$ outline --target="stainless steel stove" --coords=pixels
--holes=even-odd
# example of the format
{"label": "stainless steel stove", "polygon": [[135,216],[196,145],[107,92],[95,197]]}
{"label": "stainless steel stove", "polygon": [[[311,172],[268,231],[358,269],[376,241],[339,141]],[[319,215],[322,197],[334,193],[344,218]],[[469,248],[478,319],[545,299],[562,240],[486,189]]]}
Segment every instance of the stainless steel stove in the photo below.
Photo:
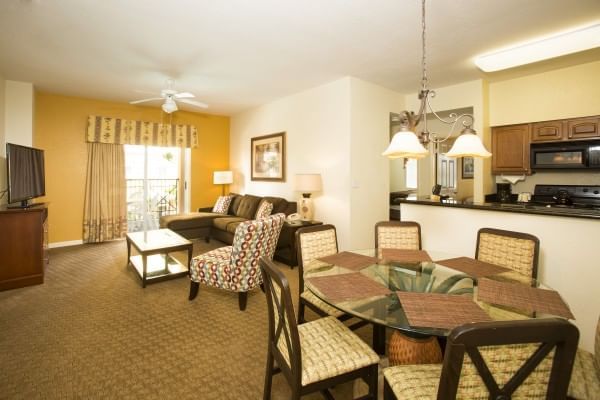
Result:
{"label": "stainless steel stove", "polygon": [[600,186],[558,185],[536,185],[534,191],[530,204],[552,208],[577,209],[596,209],[600,212]]}

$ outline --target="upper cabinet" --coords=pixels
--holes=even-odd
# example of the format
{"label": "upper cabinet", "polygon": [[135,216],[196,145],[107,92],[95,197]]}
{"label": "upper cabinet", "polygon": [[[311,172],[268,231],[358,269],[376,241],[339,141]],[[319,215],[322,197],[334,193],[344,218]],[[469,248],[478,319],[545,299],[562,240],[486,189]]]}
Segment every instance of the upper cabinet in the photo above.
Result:
{"label": "upper cabinet", "polygon": [[532,124],[531,139],[531,143],[579,140],[589,140],[600,139],[600,116],[589,117],[551,121],[537,122]]}
{"label": "upper cabinet", "polygon": [[496,174],[506,173],[531,174],[530,165],[530,140],[531,124],[516,125],[497,127],[492,128],[492,172]]}

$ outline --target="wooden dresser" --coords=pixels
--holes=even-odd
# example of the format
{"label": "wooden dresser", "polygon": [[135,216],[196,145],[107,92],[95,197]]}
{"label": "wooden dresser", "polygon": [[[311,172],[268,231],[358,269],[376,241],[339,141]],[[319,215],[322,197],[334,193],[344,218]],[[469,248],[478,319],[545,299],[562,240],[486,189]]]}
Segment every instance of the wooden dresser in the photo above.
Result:
{"label": "wooden dresser", "polygon": [[9,209],[4,206],[0,207],[0,290],[10,289],[44,283],[44,266],[48,262],[47,253],[47,218],[48,210],[46,204],[40,204],[33,207],[24,209]]}

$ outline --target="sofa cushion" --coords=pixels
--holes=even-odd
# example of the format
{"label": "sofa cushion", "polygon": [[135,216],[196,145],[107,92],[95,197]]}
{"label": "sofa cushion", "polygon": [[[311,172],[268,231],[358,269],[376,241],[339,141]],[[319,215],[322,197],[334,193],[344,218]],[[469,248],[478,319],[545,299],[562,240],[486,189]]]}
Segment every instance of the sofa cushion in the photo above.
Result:
{"label": "sofa cushion", "polygon": [[242,198],[238,207],[235,211],[235,216],[241,217],[250,220],[254,219],[255,214],[259,204],[262,198],[257,196],[249,195],[244,195]]}
{"label": "sofa cushion", "polygon": [[232,201],[229,210],[229,214],[231,215],[235,215],[243,196],[235,193],[230,193],[228,194],[232,197]]}
{"label": "sofa cushion", "polygon": [[212,210],[212,212],[222,214],[228,214],[229,208],[232,200],[232,196],[220,196],[217,200]]}
{"label": "sofa cushion", "polygon": [[238,226],[243,222],[248,221],[246,220],[242,221],[238,221],[232,222],[227,225],[227,232],[234,234]]}
{"label": "sofa cushion", "polygon": [[263,199],[260,203],[260,204],[258,208],[254,219],[260,219],[265,218],[271,215],[273,208],[273,204],[270,202]]}
{"label": "sofa cushion", "polygon": [[267,196],[263,198],[263,199],[273,204],[273,207],[272,214],[281,213],[279,212],[284,212],[287,206],[288,201],[280,197],[275,197]]}
{"label": "sofa cushion", "polygon": [[206,212],[192,212],[194,213],[162,216],[160,219],[160,228],[166,228],[177,231],[178,230],[192,229],[211,226],[214,219],[223,216],[221,214]]}
{"label": "sofa cushion", "polygon": [[241,222],[246,221],[247,219],[239,217],[222,217],[220,218],[215,218],[212,223],[213,227],[220,230],[224,231],[228,231],[228,225],[233,223],[237,223],[236,226]]}

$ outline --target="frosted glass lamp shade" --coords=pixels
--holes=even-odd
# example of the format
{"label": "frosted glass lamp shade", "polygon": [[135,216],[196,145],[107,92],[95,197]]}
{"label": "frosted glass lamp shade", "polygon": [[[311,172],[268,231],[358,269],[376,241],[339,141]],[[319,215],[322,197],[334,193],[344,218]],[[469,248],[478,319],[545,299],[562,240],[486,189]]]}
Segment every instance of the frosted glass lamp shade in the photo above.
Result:
{"label": "frosted glass lamp shade", "polygon": [[214,171],[213,176],[213,183],[216,184],[231,184],[233,181],[233,176],[232,171]]}
{"label": "frosted glass lamp shade", "polygon": [[413,132],[403,130],[396,133],[393,137],[387,149],[381,154],[391,159],[396,158],[412,158],[417,159],[426,157],[430,152],[422,145],[417,137]]}
{"label": "frosted glass lamp shade", "polygon": [[467,130],[458,137],[450,150],[446,154],[447,157],[472,157],[487,158],[492,155],[483,145],[480,138],[471,130]]}
{"label": "frosted glass lamp shade", "polygon": [[322,190],[322,180],[320,174],[295,174],[294,190],[298,191],[302,193],[307,193],[318,192]]}
{"label": "frosted glass lamp shade", "polygon": [[178,110],[177,106],[174,100],[167,98],[165,102],[162,106],[162,110],[166,113],[170,114],[171,113]]}

